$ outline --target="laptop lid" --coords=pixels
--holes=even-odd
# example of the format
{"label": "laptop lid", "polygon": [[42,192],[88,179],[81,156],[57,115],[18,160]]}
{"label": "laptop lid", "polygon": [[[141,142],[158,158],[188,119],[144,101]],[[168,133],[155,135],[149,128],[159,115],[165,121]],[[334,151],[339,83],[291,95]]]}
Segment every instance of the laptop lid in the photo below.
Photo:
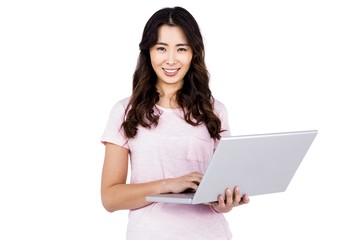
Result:
{"label": "laptop lid", "polygon": [[317,130],[306,131],[265,134],[223,137],[220,141],[200,184],[194,196],[185,200],[187,194],[180,194],[178,200],[176,200],[176,194],[164,194],[148,196],[146,200],[153,201],[196,204],[217,201],[217,197],[221,194],[224,195],[226,188],[234,189],[238,185],[241,195],[246,194],[251,196],[285,191],[317,134]]}

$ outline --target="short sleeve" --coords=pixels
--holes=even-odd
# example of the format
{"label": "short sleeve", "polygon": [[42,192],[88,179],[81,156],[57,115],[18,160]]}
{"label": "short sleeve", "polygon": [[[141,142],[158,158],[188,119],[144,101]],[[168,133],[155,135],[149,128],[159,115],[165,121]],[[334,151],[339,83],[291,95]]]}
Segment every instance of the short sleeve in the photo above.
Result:
{"label": "short sleeve", "polygon": [[128,102],[128,99],[124,99],[124,100],[117,102],[112,109],[104,132],[101,138],[101,142],[105,144],[107,142],[111,143],[127,148],[129,148],[128,144],[128,140],[121,126],[124,118],[125,112],[126,107]]}
{"label": "short sleeve", "polygon": [[220,134],[222,137],[231,135],[229,123],[228,118],[228,113],[226,108],[224,104],[216,100],[215,99],[215,104],[214,106],[215,112],[220,119],[221,123],[221,128],[222,132]]}
{"label": "short sleeve", "polygon": [[[215,112],[220,119],[221,123],[221,128],[222,132],[220,133],[221,137],[230,136],[231,136],[231,133],[228,118],[228,113],[226,108],[224,104],[216,100],[215,99],[215,104],[214,106]],[[219,140],[216,140],[215,143],[215,148],[217,147]]]}

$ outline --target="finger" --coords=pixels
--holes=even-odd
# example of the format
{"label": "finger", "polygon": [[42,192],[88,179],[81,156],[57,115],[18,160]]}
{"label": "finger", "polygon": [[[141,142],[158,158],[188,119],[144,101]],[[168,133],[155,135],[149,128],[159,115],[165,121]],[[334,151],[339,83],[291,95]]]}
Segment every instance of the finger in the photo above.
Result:
{"label": "finger", "polygon": [[227,188],[225,193],[226,197],[226,205],[232,205],[233,203],[233,196],[231,191],[228,187],[228,190]]}
{"label": "finger", "polygon": [[191,188],[195,190],[199,189],[198,188],[198,184],[194,182],[190,182],[189,185],[190,183],[189,188]]}
{"label": "finger", "polygon": [[188,187],[190,187],[194,189],[197,189],[201,181],[201,179],[195,178],[189,178],[186,180],[188,183]]}
{"label": "finger", "polygon": [[200,183],[202,179],[203,175],[199,174],[191,173],[193,174],[189,174],[188,176],[188,180],[193,182],[197,182]]}
{"label": "finger", "polygon": [[241,198],[240,191],[238,187],[235,187],[234,192],[234,203],[236,204],[240,204]]}
{"label": "finger", "polygon": [[249,203],[250,200],[248,196],[246,195],[244,195],[241,199],[240,204],[245,204]]}
{"label": "finger", "polygon": [[198,183],[199,184],[201,182],[203,175],[198,175],[194,176],[195,181],[194,179],[193,181]]}
{"label": "finger", "polygon": [[221,195],[219,195],[218,200],[218,206],[222,208],[225,208],[225,204],[224,197]]}

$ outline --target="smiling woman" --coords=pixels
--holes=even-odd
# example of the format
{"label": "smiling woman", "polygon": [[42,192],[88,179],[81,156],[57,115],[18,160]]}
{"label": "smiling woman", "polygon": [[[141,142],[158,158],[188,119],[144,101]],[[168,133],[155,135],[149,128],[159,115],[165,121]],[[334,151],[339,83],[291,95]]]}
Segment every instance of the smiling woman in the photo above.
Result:
{"label": "smiling woman", "polygon": [[[106,147],[102,178],[101,194],[104,207],[111,212],[123,209],[130,209],[127,239],[199,239],[231,239],[231,232],[223,213],[228,212],[234,207],[248,202],[248,196],[240,196],[239,189],[224,189],[225,196],[219,195],[218,202],[195,205],[176,205],[165,203],[151,203],[146,201],[146,196],[163,193],[179,193],[189,189],[196,190],[219,139],[230,134],[226,108],[222,103],[214,99],[209,88],[209,78],[204,59],[204,46],[201,33],[196,21],[188,11],[179,7],[162,9],[155,13],[146,24],[140,44],[140,53],[133,79],[133,90],[131,96],[116,103],[112,111],[102,139]],[[131,161],[131,181],[127,183],[128,157]]]}

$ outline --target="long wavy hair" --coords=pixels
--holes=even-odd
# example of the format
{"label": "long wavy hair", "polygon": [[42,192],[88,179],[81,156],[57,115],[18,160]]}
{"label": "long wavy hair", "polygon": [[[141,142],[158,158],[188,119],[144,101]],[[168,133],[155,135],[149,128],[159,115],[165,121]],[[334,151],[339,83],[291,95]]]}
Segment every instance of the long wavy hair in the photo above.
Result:
{"label": "long wavy hair", "polygon": [[154,111],[156,104],[159,100],[159,94],[156,88],[157,76],[151,65],[150,50],[158,42],[158,29],[163,25],[176,26],[182,29],[193,52],[192,62],[188,71],[184,77],[184,82],[182,87],[176,94],[176,99],[177,103],[182,109],[184,113],[184,118],[187,123],[196,126],[205,124],[211,137],[215,139],[220,139],[221,125],[221,121],[214,112],[214,100],[209,85],[209,74],[206,67],[205,60],[205,54],[203,40],[199,27],[195,19],[185,8],[178,7],[172,8],[165,8],[155,12],[145,25],[141,41],[139,45],[140,51],[136,68],[133,77],[132,94],[128,105],[125,111],[126,113],[122,126],[127,137],[132,138],[136,136],[139,125],[146,128],[156,127],[160,117],[160,111]]}

